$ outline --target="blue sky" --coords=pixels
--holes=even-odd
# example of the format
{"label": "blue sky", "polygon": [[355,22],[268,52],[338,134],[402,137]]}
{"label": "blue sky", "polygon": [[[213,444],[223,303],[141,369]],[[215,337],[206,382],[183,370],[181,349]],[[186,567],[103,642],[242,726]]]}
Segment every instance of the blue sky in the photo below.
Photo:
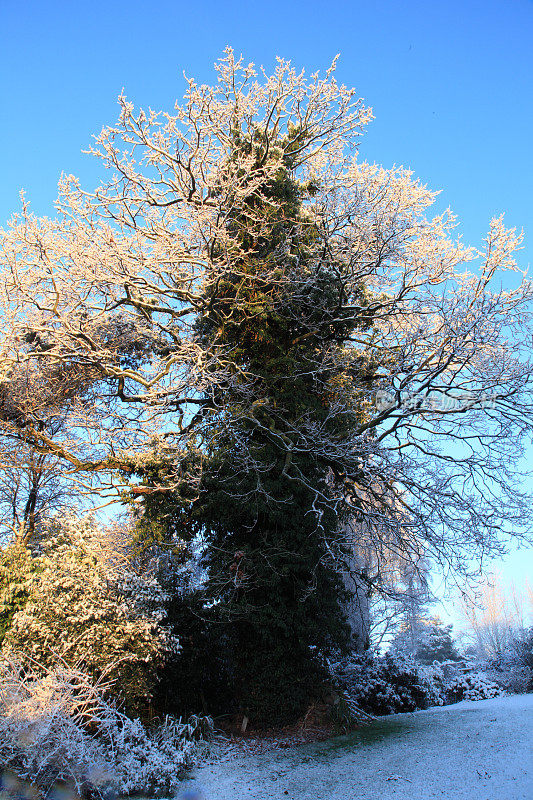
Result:
{"label": "blue sky", "polygon": [[[338,79],[356,88],[376,114],[361,146],[362,156],[370,161],[408,166],[433,189],[442,189],[437,208],[449,205],[458,215],[465,240],[479,245],[492,215],[506,211],[506,223],[524,229],[527,237],[520,263],[531,264],[533,248],[533,46],[533,2],[529,0],[449,0],[445,3],[380,0],[250,3],[233,0],[187,3],[156,0],[151,4],[135,0],[82,3],[63,0],[0,0],[0,176],[0,226],[18,206],[18,191],[24,186],[36,214],[51,214],[60,171],[77,174],[87,186],[97,180],[96,164],[81,152],[103,125],[117,119],[116,98],[122,88],[136,104],[171,110],[184,88],[183,71],[206,83],[214,80],[212,65],[228,43],[254,63],[272,67],[276,54],[293,60],[296,66],[312,70],[325,67],[340,52]],[[533,572],[533,552],[512,555],[505,568],[519,581]],[[533,475],[533,447],[528,461]]]}

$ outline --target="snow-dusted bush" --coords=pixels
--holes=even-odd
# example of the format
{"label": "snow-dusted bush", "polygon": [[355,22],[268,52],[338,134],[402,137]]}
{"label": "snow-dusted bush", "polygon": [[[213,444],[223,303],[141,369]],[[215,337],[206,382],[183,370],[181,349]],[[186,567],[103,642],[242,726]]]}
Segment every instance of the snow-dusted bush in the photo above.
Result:
{"label": "snow-dusted bush", "polygon": [[533,690],[533,628],[528,629],[516,630],[504,650],[483,661],[483,669],[489,677],[506,691],[512,693],[525,693]]}
{"label": "snow-dusted bush", "polygon": [[513,648],[519,663],[523,666],[528,668],[533,671],[533,626],[528,629],[524,630],[521,634],[516,636],[513,642]]}
{"label": "snow-dusted bush", "polygon": [[415,663],[406,659],[388,654],[381,656],[369,654],[355,656],[341,665],[337,665],[336,674],[352,702],[367,713],[379,715],[383,715],[415,710],[421,708],[427,708],[429,704],[428,690],[424,680],[420,677]]}
{"label": "snow-dusted bush", "polygon": [[446,674],[445,665],[437,663],[430,665],[416,665],[419,682],[424,688],[426,697],[427,707],[433,706],[444,705],[449,702],[448,688],[449,684],[449,679]]}
{"label": "snow-dusted bush", "polygon": [[450,680],[447,686],[447,699],[448,703],[464,700],[476,701],[496,697],[502,694],[502,688],[495,682],[491,680],[481,672],[476,672],[472,673],[467,673]]}
{"label": "snow-dusted bush", "polygon": [[516,634],[511,644],[511,649],[513,658],[509,676],[509,690],[519,693],[529,692],[533,691],[533,626]]}
{"label": "snow-dusted bush", "polygon": [[497,651],[493,650],[488,657],[484,652],[480,657],[478,649],[477,659],[474,649],[473,671],[481,672],[491,681],[499,686],[503,691],[513,694],[518,694],[533,691],[533,628],[517,629],[510,633],[502,647]]}
{"label": "snow-dusted bush", "polygon": [[98,783],[99,779],[106,780],[111,765],[95,738],[85,730],[83,722],[95,717],[98,712],[98,693],[82,674],[75,671],[60,670],[49,672],[25,670],[19,660],[1,660],[0,665],[0,763],[12,769],[19,777],[33,781],[41,788],[48,789],[56,779],[72,780],[78,789],[87,781]]}
{"label": "snow-dusted bush", "polygon": [[491,669],[490,664],[486,670],[487,677],[499,686],[505,693],[514,694],[522,694],[533,691],[533,671],[527,667],[515,663],[506,668]]}
{"label": "snow-dusted bush", "polygon": [[462,700],[481,700],[502,694],[502,688],[481,671],[460,671],[469,668],[446,662],[442,664],[421,665],[412,660],[389,653],[384,656],[368,653],[335,665],[334,673],[352,703],[368,713],[382,715],[425,709],[431,706],[450,704]]}
{"label": "snow-dusted bush", "polygon": [[159,670],[167,656],[177,649],[177,643],[161,625],[165,595],[155,578],[137,575],[124,558],[120,560],[107,543],[108,532],[102,531],[91,517],[79,518],[72,517],[53,522],[43,539],[40,554],[32,558],[24,548],[3,550],[0,559],[5,566],[18,559],[19,569],[15,584],[0,569],[0,598],[3,602],[4,635],[2,645],[2,654],[23,653],[27,659],[50,667],[57,663],[82,667],[94,680],[105,674],[119,688],[128,709],[136,712],[147,706]]}
{"label": "snow-dusted bush", "polygon": [[11,769],[21,778],[30,781],[46,792],[57,779],[72,782],[78,791],[89,789],[101,793],[108,789],[121,794],[136,792],[167,794],[176,790],[185,769],[190,766],[198,747],[195,737],[206,730],[209,720],[195,718],[186,724],[168,718],[150,733],[138,720],[131,720],[106,699],[106,687],[95,683],[83,671],[65,667],[48,670],[41,667],[32,672],[19,661],[3,659],[0,663],[0,764]]}

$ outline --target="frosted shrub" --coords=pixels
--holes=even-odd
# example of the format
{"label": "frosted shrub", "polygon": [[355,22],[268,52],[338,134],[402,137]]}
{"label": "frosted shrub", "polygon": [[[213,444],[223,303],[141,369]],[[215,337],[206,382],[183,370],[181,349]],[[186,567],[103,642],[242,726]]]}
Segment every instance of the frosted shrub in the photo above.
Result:
{"label": "frosted shrub", "polygon": [[16,772],[19,777],[36,782],[40,788],[47,790],[57,778],[72,781],[78,789],[94,775],[97,780],[105,780],[111,765],[94,737],[85,730],[83,722],[94,717],[98,702],[98,694],[79,672],[62,670],[39,676],[30,671],[25,671],[20,662],[3,660],[0,664],[0,763]]}
{"label": "frosted shrub", "polygon": [[446,664],[421,665],[412,660],[388,653],[384,657],[369,653],[335,665],[334,673],[347,693],[350,701],[369,714],[383,715],[409,711],[453,703],[462,700],[480,700],[498,696],[503,693],[501,687],[482,672],[470,672],[459,675],[457,665],[453,665],[452,675]]}
{"label": "frosted shrub", "polygon": [[448,702],[448,682],[441,664],[435,663],[432,665],[421,665],[417,667],[417,671],[420,683],[424,688],[426,696],[427,706],[434,706],[443,705]]}
{"label": "frosted shrub", "polygon": [[352,658],[337,670],[337,674],[346,690],[351,701],[367,713],[381,715],[410,711],[428,707],[429,703],[427,687],[419,675],[414,662],[388,654],[383,657],[369,654]]}
{"label": "frosted shrub", "polygon": [[110,782],[113,788],[121,794],[141,793],[168,794],[176,790],[186,768],[192,765],[198,746],[196,742],[187,738],[187,725],[176,721],[166,721],[160,727],[149,733],[138,719],[122,718],[117,726],[116,715],[112,709],[105,726],[102,724],[102,741],[107,753],[113,753],[113,777]]}
{"label": "frosted shrub", "polygon": [[105,685],[96,684],[82,671],[65,667],[47,671],[42,667],[35,671],[23,668],[20,661],[3,659],[0,663],[0,763],[14,771],[20,778],[33,782],[45,793],[58,778],[73,783],[78,792],[89,790],[101,793],[108,789],[121,794],[136,792],[170,793],[176,790],[185,769],[191,764],[199,744],[193,740],[196,734],[209,728],[209,721],[196,719],[187,724],[167,718],[162,725],[150,732],[137,720],[131,720],[105,699]]}
{"label": "frosted shrub", "polygon": [[[4,599],[4,633],[2,654],[24,653],[28,660],[50,667],[57,663],[81,666],[94,680],[105,674],[118,686],[128,709],[136,713],[147,707],[157,675],[167,656],[177,650],[177,643],[160,623],[164,616],[165,595],[155,579],[136,574],[125,559],[120,560],[106,544],[106,532],[99,529],[90,517],[65,519],[51,525],[38,557],[28,558],[27,552],[15,554],[26,569],[25,579],[17,577],[17,595],[8,579],[0,577],[0,593]],[[1,557],[5,561],[13,560],[13,553],[4,550]],[[6,603],[12,596],[18,601],[7,607]]]}
{"label": "frosted shrub", "polygon": [[486,664],[486,671],[495,682],[507,691],[514,693],[525,693],[533,690],[533,628],[516,631],[505,650],[488,660]]}
{"label": "frosted shrub", "polygon": [[490,680],[482,673],[470,673],[455,678],[450,681],[447,687],[448,702],[454,702],[462,700],[468,700],[473,701],[487,699],[499,696],[503,693],[501,687],[496,683]]}

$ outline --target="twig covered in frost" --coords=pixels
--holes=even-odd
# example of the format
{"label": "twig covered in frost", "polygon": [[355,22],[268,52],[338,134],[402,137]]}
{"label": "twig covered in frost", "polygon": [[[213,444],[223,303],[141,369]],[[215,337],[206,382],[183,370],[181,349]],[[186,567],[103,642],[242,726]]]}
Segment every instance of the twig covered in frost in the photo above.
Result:
{"label": "twig covered in frost", "polygon": [[35,671],[22,666],[22,661],[14,657],[0,660],[0,762],[21,778],[34,783],[46,793],[57,779],[69,781],[79,793],[89,788],[100,794],[109,789],[122,794],[147,791],[161,793],[175,791],[185,769],[191,765],[199,745],[193,740],[200,727],[204,732],[210,725],[200,717],[185,723],[167,717],[155,731],[148,731],[139,720],[132,720],[105,698],[106,684],[92,681],[83,671],[68,667],[57,667],[50,671],[37,664]]}

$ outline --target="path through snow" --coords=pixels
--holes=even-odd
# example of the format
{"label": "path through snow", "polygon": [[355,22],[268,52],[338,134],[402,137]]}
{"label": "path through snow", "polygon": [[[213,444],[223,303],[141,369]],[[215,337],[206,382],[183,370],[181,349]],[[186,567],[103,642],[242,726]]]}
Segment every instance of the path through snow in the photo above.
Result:
{"label": "path through snow", "polygon": [[472,702],[463,702],[450,706],[411,713],[382,717],[366,729],[325,742],[254,756],[233,756],[220,761],[214,758],[196,770],[183,788],[201,787],[204,800],[430,800],[437,798],[455,800],[533,800],[533,694]]}

